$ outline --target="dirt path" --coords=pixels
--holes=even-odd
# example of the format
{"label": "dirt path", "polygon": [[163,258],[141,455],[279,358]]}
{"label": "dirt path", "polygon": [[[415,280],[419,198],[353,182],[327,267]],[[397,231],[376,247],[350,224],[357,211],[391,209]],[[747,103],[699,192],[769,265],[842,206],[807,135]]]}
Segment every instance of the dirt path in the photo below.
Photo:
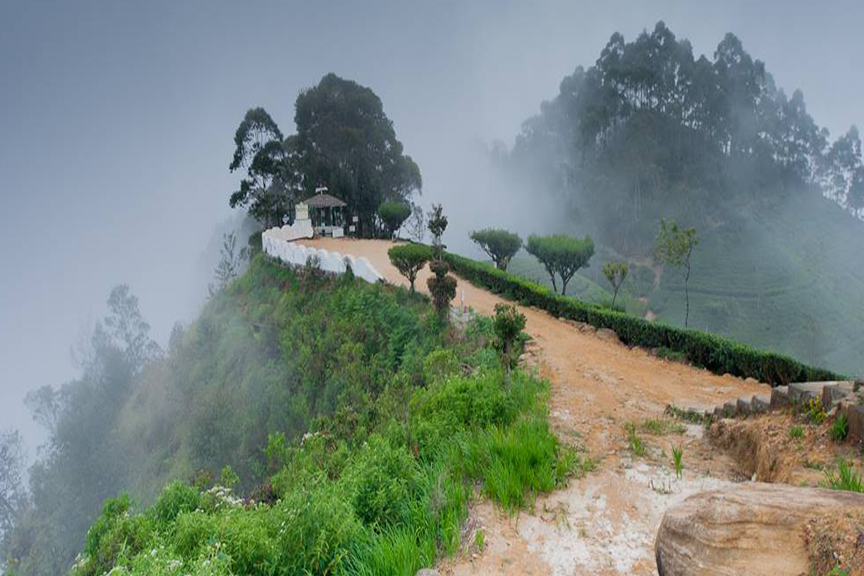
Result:
{"label": "dirt path", "polygon": [[[533,338],[527,358],[552,382],[551,419],[560,439],[584,447],[599,464],[598,470],[555,493],[538,498],[533,510],[509,518],[486,502],[473,509],[473,524],[484,531],[486,544],[482,552],[470,550],[439,567],[443,574],[458,576],[480,574],[514,575],[656,574],[652,542],[665,509],[690,494],[735,480],[733,462],[709,449],[698,425],[687,425],[685,433],[659,436],[640,434],[647,445],[647,455],[638,459],[630,453],[624,425],[662,417],[667,405],[707,409],[735,397],[769,391],[769,386],[728,376],[717,376],[703,370],[657,358],[640,349],[629,348],[585,326],[555,318],[541,310],[520,306],[527,319],[526,332]],[[330,238],[302,242],[308,245],[355,256],[365,256],[390,283],[408,286],[407,282],[390,263],[387,254],[390,242]],[[482,314],[492,314],[496,304],[505,300],[460,280],[454,305],[460,305],[463,293],[465,305]],[[684,446],[684,477],[678,480],[672,471],[671,447]],[[416,289],[426,291],[427,268],[418,276]]]}

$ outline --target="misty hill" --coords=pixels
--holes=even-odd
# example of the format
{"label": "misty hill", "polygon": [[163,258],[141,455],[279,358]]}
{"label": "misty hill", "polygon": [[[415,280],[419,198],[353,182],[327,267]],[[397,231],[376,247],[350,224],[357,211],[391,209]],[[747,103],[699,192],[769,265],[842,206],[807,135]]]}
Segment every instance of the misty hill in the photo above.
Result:
{"label": "misty hill", "polygon": [[50,576],[67,572],[80,553],[71,575],[96,576],[122,565],[124,574],[405,574],[430,565],[442,551],[455,551],[473,490],[494,468],[497,484],[490,481],[483,492],[510,510],[524,505],[526,491],[549,491],[577,469],[579,457],[560,447],[547,422],[543,396],[546,384],[518,370],[505,388],[490,319],[477,319],[459,330],[440,320],[425,297],[381,284],[370,285],[347,274],[335,279],[312,267],[292,271],[258,255],[246,273],[211,299],[197,320],[186,329],[176,328],[164,353],[153,344],[134,297],[125,286],[113,291],[107,317],[99,323],[81,377],[57,389],[44,387],[29,402],[37,418],[50,429],[50,444],[31,473],[31,500],[2,549],[11,575]]}
{"label": "misty hill", "polygon": [[[522,183],[542,182],[541,189],[568,208],[569,228],[578,233],[591,233],[598,242],[598,255],[584,275],[605,288],[599,269],[604,259],[628,259],[635,268],[629,282],[630,310],[675,323],[683,322],[682,283],[676,271],[654,268],[650,257],[661,218],[695,228],[701,240],[693,256],[691,325],[849,373],[864,373],[860,358],[864,334],[864,273],[859,248],[864,240],[864,175],[860,138],[855,127],[833,141],[808,113],[800,90],[790,97],[776,85],[765,64],[749,55],[735,36],[727,33],[712,58],[694,56],[689,41],[679,40],[662,22],[630,43],[615,33],[591,68],[579,68],[561,82],[559,95],[542,105],[540,114],[526,121],[504,168]],[[529,262],[522,269],[532,272]]]}

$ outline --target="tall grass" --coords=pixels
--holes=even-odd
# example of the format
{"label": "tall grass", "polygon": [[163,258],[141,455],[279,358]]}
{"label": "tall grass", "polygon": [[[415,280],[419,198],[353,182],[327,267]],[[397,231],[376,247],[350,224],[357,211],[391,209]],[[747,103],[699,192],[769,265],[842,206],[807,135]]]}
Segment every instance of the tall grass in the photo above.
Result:
{"label": "tall grass", "polygon": [[825,471],[825,480],[824,485],[829,488],[837,490],[844,490],[859,493],[864,493],[864,480],[860,474],[856,472],[851,462],[842,458],[837,461],[837,472]]}

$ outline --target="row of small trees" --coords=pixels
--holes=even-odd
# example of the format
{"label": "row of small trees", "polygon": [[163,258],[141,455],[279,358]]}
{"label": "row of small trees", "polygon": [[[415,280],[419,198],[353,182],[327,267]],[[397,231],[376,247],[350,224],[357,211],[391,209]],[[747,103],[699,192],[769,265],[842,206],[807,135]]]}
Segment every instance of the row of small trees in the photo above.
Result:
{"label": "row of small trees", "polygon": [[[487,228],[470,233],[470,237],[489,257],[499,270],[506,270],[512,259],[523,247],[541,263],[549,275],[553,288],[557,292],[559,278],[561,295],[566,295],[567,285],[579,270],[588,266],[595,249],[593,239],[587,235],[581,238],[560,233],[547,236],[530,235],[526,244],[518,234],[499,228]],[[391,262],[409,281],[413,293],[417,274],[431,260],[430,268],[435,276],[429,279],[430,292],[439,311],[444,310],[455,295],[456,280],[447,275],[447,264],[440,258],[444,248],[440,241],[448,221],[437,204],[430,213],[428,226],[433,235],[433,248],[418,243],[395,246],[389,250]],[[659,263],[683,269],[685,292],[685,328],[689,321],[689,284],[692,251],[699,242],[695,230],[682,228],[675,223],[662,220],[654,251],[655,260]],[[629,273],[629,263],[621,261],[609,261],[602,266],[602,273],[613,289],[612,307],[614,308],[620,290]],[[410,208],[398,209],[382,205],[379,213],[393,234],[410,214]],[[435,283],[439,296],[431,289]]]}
{"label": "row of small trees", "polygon": [[[594,252],[594,242],[588,234],[582,238],[561,234],[545,236],[531,235],[525,245],[519,235],[503,229],[487,228],[470,233],[470,237],[491,259],[498,269],[506,270],[513,257],[523,247],[541,263],[549,275],[554,291],[558,291],[558,277],[561,282],[561,294],[566,295],[567,285],[580,268],[587,267]],[[685,328],[689,322],[689,279],[691,271],[691,255],[699,241],[694,228],[680,228],[676,223],[662,220],[654,250],[654,258],[659,263],[682,269],[684,274],[685,300]],[[601,272],[613,288],[612,305],[614,309],[619,291],[629,273],[629,263],[621,261],[611,261],[604,264]]]}

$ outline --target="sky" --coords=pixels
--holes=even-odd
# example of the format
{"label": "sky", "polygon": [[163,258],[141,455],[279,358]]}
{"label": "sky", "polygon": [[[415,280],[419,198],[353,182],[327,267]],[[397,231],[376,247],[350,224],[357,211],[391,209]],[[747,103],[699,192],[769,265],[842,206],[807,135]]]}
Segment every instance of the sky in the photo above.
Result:
{"label": "sky", "polygon": [[17,428],[24,432],[31,457],[42,438],[22,402],[27,391],[45,384],[59,385],[76,374],[70,350],[105,312],[105,300],[114,284],[129,283],[157,340],[164,344],[175,321],[191,321],[201,304],[207,280],[205,253],[218,224],[235,217],[226,203],[239,178],[228,173],[234,131],[248,107],[265,106],[286,134],[294,131],[293,104],[298,92],[331,71],[370,87],[380,96],[406,151],[418,162],[424,177],[423,203],[442,202],[450,209],[453,235],[484,217],[470,199],[495,195],[492,183],[473,176],[470,151],[499,140],[510,146],[523,121],[538,111],[541,100],[554,98],[561,80],[579,65],[590,66],[615,30],[629,40],[662,19],[679,38],[689,38],[697,54],[710,54],[728,30],[738,35],[751,55],[763,60],[787,94],[800,87],[813,118],[836,136],[854,123],[864,127],[862,27],[864,4],[859,1],[735,0],[518,2],[510,0],[365,1],[175,0],[0,0],[0,429]]}

